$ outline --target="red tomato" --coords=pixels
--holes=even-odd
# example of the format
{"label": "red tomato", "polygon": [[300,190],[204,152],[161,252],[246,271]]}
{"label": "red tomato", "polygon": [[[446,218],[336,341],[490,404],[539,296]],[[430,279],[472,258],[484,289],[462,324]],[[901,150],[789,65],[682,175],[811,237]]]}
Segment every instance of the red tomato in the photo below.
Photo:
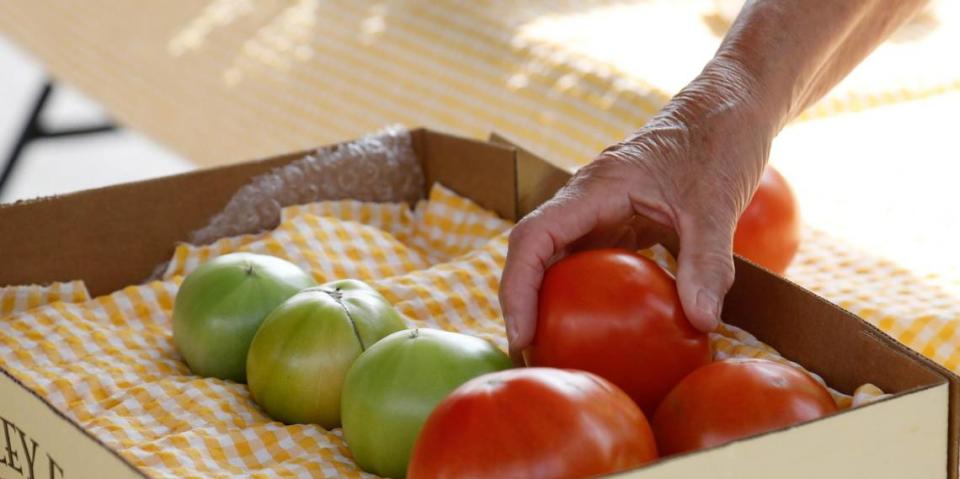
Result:
{"label": "red tomato", "polygon": [[674,280],[654,262],[634,252],[616,249],[603,249],[577,253],[558,262],[546,271],[539,295],[537,330],[526,357],[531,365],[590,371],[622,388],[649,416],[673,386],[689,373],[712,360],[708,336],[696,330],[689,323],[681,307]]}
{"label": "red tomato", "polygon": [[610,383],[590,373],[546,368],[521,368],[487,374],[471,380],[456,389],[431,413],[418,437],[407,473],[408,479],[456,478],[569,478],[602,475],[637,467],[657,458],[656,447],[649,425],[644,415],[625,393]]}
{"label": "red tomato", "polygon": [[791,188],[783,176],[772,167],[768,166],[752,199],[739,219],[735,233],[733,249],[738,254],[778,274],[783,274],[789,265],[799,246],[801,229],[799,209]]}
{"label": "red tomato", "polygon": [[665,455],[697,450],[719,445],[738,439],[782,428],[821,417],[836,411],[836,405],[826,388],[802,370],[765,359],[741,359],[719,360],[692,373],[676,386],[664,400],[657,410],[653,420],[653,426],[661,452]]}

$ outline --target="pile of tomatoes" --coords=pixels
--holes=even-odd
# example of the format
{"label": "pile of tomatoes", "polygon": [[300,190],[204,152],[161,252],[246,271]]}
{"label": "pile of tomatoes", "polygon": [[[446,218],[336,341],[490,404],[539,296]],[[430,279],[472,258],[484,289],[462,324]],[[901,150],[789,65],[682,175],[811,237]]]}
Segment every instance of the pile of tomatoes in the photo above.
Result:
{"label": "pile of tomatoes", "polygon": [[[708,337],[690,326],[681,308],[673,278],[650,260],[632,252],[620,250],[596,250],[572,255],[549,268],[540,290],[536,335],[524,358],[533,367],[484,375],[457,389],[433,412],[421,433],[409,470],[410,477],[579,477],[606,474],[642,465],[663,456],[694,451],[821,417],[837,409],[825,387],[800,369],[763,359],[730,359],[713,362]],[[734,238],[735,252],[772,271],[783,274],[798,249],[800,232],[799,214],[793,194],[782,175],[768,167],[754,196],[739,220]]]}
{"label": "pile of tomatoes", "polygon": [[[556,263],[546,273],[540,293],[536,336],[525,357],[532,367],[484,375],[455,390],[430,416],[419,438],[410,467],[410,477],[581,477],[605,474],[640,466],[663,456],[693,451],[822,417],[836,410],[836,405],[824,386],[800,369],[764,359],[729,359],[713,362],[707,335],[691,328],[683,313],[672,277],[651,260],[628,250],[607,249],[578,253]],[[595,282],[582,280],[588,277],[603,278]]]}
{"label": "pile of tomatoes", "polygon": [[194,374],[246,383],[252,400],[272,419],[288,424],[316,424],[326,429],[341,428],[355,460],[366,471],[389,477],[404,477],[412,449],[427,416],[452,390],[473,378],[512,367],[509,358],[491,342],[468,335],[426,328],[407,329],[405,320],[379,292],[359,280],[342,280],[316,285],[311,276],[293,264],[279,258],[249,253],[235,253],[221,256],[199,267],[184,280],[176,297],[173,315],[173,339],[179,353]]}

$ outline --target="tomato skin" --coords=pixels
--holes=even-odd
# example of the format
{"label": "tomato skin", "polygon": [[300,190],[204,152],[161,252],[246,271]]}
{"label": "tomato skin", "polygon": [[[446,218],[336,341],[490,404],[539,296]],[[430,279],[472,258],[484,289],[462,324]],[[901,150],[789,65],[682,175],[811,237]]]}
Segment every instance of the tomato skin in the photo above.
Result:
{"label": "tomato skin", "polygon": [[340,425],[340,402],[343,382],[350,367],[360,354],[385,336],[405,328],[404,320],[388,301],[370,286],[358,280],[341,280],[302,290],[272,311],[265,319],[253,338],[247,357],[247,382],[252,398],[272,419],[289,424],[317,423],[328,430]]}
{"label": "tomato skin", "polygon": [[683,312],[673,279],[653,261],[634,252],[617,249],[600,249],[574,254],[556,263],[546,272],[539,295],[537,330],[526,357],[531,365],[590,371],[610,381],[622,389],[649,415],[675,384],[695,369],[710,362],[712,358],[708,336],[692,327]]}
{"label": "tomato skin", "polygon": [[179,353],[194,374],[242,382],[246,381],[246,358],[250,343],[261,323],[273,309],[302,289],[316,284],[311,276],[292,263],[276,257],[249,253],[233,253],[217,257],[199,267],[186,277],[177,292],[173,313],[173,339]]}
{"label": "tomato skin", "polygon": [[653,427],[662,454],[667,455],[698,450],[819,418],[836,411],[836,405],[826,388],[802,370],[765,359],[735,358],[715,362],[692,373],[677,385],[664,400],[653,417]]}
{"label": "tomato skin", "polygon": [[357,358],[347,373],[341,397],[341,415],[344,437],[356,462],[367,472],[398,479],[404,476],[415,441],[429,414],[449,393],[468,380],[486,373],[510,368],[512,364],[508,356],[491,343],[481,338],[458,333],[426,328],[421,328],[393,333],[379,341]]}
{"label": "tomato skin", "polygon": [[520,368],[488,374],[471,380],[455,390],[430,415],[416,443],[407,475],[409,479],[460,478],[571,478],[601,475],[638,467],[657,458],[656,446],[647,419],[625,393],[607,381],[591,373],[547,368]]}
{"label": "tomato skin", "polygon": [[767,166],[759,185],[750,202],[739,219],[734,237],[733,248],[736,253],[778,274],[784,273],[795,255],[799,246],[801,231],[801,220],[795,196],[785,178],[771,166]]}

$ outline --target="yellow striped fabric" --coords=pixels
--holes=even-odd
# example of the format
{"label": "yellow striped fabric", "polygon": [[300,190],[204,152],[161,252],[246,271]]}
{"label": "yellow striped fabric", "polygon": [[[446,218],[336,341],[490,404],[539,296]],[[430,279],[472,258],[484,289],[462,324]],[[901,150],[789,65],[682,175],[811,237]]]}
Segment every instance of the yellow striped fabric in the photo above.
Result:
{"label": "yellow striped fabric", "polygon": [[[49,304],[19,310],[0,318],[0,365],[146,473],[156,477],[224,477],[247,475],[254,477],[361,477],[338,428],[329,432],[315,425],[286,426],[269,420],[252,401],[244,384],[193,376],[177,354],[172,341],[171,313],[177,289],[184,276],[214,256],[234,251],[266,253],[287,259],[312,272],[318,282],[350,277],[366,280],[396,306],[411,327],[432,327],[464,332],[486,338],[503,348],[507,347],[497,294],[510,224],[438,184],[414,211],[400,204],[368,204],[351,201],[324,202],[285,208],[280,226],[263,234],[223,239],[207,246],[179,245],[163,279],[91,299],[74,294],[45,296]],[[787,361],[744,331],[728,326],[711,336],[717,357],[747,356]],[[879,397],[883,393],[869,385],[857,391],[857,405]],[[665,249],[656,248],[646,253],[669,269],[674,262]],[[834,393],[839,405],[847,407],[854,403],[852,396]],[[6,297],[18,288],[0,289],[0,297]]]}
{"label": "yellow striped fabric", "polygon": [[[0,31],[35,53],[56,77],[75,85],[105,105],[117,118],[200,164],[216,164],[300,149],[352,138],[394,123],[443,129],[478,138],[497,130],[543,156],[570,166],[585,163],[604,147],[638,128],[699,70],[714,51],[729,20],[715,1],[622,0],[493,2],[450,0],[436,1],[204,0],[129,1],[89,0],[81,2],[36,0],[0,3]],[[960,88],[960,63],[942,60],[955,53],[960,13],[951,1],[940,8],[878,51],[807,116],[820,116],[917,98]]]}

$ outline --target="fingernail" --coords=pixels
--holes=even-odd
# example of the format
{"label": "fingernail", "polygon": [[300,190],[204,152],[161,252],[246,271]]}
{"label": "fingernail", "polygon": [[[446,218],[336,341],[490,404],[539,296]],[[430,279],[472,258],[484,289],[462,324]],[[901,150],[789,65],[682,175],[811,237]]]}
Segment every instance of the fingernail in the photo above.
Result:
{"label": "fingernail", "polygon": [[704,289],[700,289],[697,294],[696,302],[696,306],[710,321],[708,325],[711,330],[715,329],[719,323],[721,308],[721,304],[717,296],[711,291]]}

